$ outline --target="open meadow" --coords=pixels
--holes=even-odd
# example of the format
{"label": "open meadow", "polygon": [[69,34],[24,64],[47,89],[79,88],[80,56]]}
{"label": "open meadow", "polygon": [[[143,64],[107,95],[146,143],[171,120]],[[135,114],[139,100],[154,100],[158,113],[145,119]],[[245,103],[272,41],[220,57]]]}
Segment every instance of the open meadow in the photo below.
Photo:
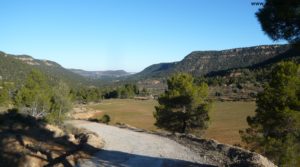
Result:
{"label": "open meadow", "polygon": [[[229,144],[235,144],[240,143],[240,137],[238,131],[247,127],[246,116],[254,114],[255,106],[255,102],[214,102],[211,110],[210,115],[211,119],[209,127],[205,132],[204,137],[209,138],[215,139],[221,142]],[[120,123],[125,123],[133,126],[139,128],[150,130],[155,130],[157,129],[154,124],[155,120],[153,116],[153,112],[155,111],[154,106],[158,104],[156,100],[144,100],[122,99],[113,99],[109,100],[105,100],[100,103],[96,104],[92,104],[88,106],[89,108],[99,110],[103,112],[94,116],[101,118],[105,114],[110,115],[111,119],[111,124]]]}
{"label": "open meadow", "polygon": [[247,116],[251,115],[252,116],[256,112],[254,112],[256,107],[255,102],[245,102],[240,101],[236,102],[214,102],[210,113],[210,118],[211,118],[209,127],[205,133],[205,137],[215,139],[223,143],[232,144],[238,144],[241,142],[240,138],[239,131],[248,127],[247,121],[246,120]]}
{"label": "open meadow", "polygon": [[133,126],[139,128],[150,130],[154,130],[158,129],[154,126],[154,121],[153,112],[155,111],[154,106],[158,104],[157,101],[153,100],[143,100],[123,99],[112,99],[108,100],[104,100],[100,103],[90,105],[89,107],[94,110],[99,110],[104,112],[100,113],[95,116],[101,118],[103,114],[107,114],[110,116],[111,120],[111,124],[120,123],[125,123]]}

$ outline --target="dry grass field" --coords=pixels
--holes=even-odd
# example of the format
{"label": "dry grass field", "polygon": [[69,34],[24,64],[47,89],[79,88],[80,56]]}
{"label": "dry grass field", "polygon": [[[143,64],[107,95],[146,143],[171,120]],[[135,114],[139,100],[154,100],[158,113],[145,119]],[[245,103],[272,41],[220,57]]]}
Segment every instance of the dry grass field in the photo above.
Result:
{"label": "dry grass field", "polygon": [[[212,138],[217,140],[223,143],[233,144],[240,143],[240,137],[238,131],[247,127],[246,116],[254,114],[255,106],[255,102],[215,102],[210,113],[211,118],[210,125],[204,136],[204,137],[208,138]],[[153,116],[154,106],[157,105],[157,102],[153,100],[148,100],[140,101],[142,100],[124,99],[114,99],[110,100],[105,100],[98,104],[93,104],[89,106],[92,110],[93,109],[104,111],[95,117],[100,117],[104,114],[109,114],[111,118],[111,124],[120,123],[124,123],[140,128],[150,130],[156,130],[157,128],[153,125],[155,120]]]}
{"label": "dry grass field", "polygon": [[153,112],[155,111],[154,106],[158,104],[157,101],[153,100],[143,100],[123,99],[113,99],[109,100],[105,100],[100,103],[88,106],[92,109],[103,111],[102,113],[96,115],[96,117],[102,117],[102,115],[107,114],[110,116],[111,120],[111,124],[120,123],[125,123],[133,126],[139,128],[150,130],[155,130],[156,128],[154,125],[154,121]]}
{"label": "dry grass field", "polygon": [[255,102],[215,102],[210,113],[210,118],[211,118],[209,127],[205,134],[205,137],[215,139],[223,143],[232,144],[237,144],[241,142],[239,133],[238,132],[239,130],[244,129],[248,127],[246,119],[248,115],[254,115],[255,111],[254,113],[256,107]]}

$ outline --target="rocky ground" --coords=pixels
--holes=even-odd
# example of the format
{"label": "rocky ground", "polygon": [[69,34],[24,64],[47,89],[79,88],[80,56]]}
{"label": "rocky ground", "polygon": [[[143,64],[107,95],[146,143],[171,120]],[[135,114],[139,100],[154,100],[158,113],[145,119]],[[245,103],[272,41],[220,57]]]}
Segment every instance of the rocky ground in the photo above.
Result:
{"label": "rocky ground", "polygon": [[0,166],[11,167],[39,167],[43,166],[48,167],[63,167],[75,166],[79,159],[89,158],[103,147],[103,142],[96,134],[75,128],[71,127],[59,127],[47,124],[44,121],[36,119],[27,115],[20,114],[14,111],[4,113],[0,114]]}

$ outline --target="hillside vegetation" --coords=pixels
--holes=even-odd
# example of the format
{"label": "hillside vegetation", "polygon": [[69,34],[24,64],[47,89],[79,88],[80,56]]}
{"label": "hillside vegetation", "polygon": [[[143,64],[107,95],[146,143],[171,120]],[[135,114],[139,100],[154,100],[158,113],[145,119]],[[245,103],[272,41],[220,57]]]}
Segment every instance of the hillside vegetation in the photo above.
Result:
{"label": "hillside vegetation", "polygon": [[83,77],[68,70],[62,67],[62,66],[55,62],[47,60],[41,60],[35,59],[30,56],[24,55],[15,55],[7,54],[3,52],[0,52],[0,78],[5,81],[9,81],[17,83],[19,83],[25,80],[26,76],[34,69],[36,69],[42,72],[48,77],[49,81],[54,83],[60,80],[65,82],[71,85],[77,86],[82,85],[88,83],[88,80]]}

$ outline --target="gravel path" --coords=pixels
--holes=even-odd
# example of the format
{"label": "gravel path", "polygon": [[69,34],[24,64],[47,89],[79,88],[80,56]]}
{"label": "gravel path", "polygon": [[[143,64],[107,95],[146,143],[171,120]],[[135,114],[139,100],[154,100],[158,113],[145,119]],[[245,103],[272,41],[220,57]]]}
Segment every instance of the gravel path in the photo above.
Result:
{"label": "gravel path", "polygon": [[131,131],[126,129],[85,121],[75,120],[75,121],[68,122],[79,128],[84,128],[94,132],[104,139],[105,143],[106,143],[102,151],[98,152],[93,159],[85,161],[78,166],[85,167],[108,166],[122,167],[147,166],[151,167],[170,166],[210,166],[208,162],[205,159],[205,157],[201,157],[187,148],[170,139],[155,135],[144,133]]}

